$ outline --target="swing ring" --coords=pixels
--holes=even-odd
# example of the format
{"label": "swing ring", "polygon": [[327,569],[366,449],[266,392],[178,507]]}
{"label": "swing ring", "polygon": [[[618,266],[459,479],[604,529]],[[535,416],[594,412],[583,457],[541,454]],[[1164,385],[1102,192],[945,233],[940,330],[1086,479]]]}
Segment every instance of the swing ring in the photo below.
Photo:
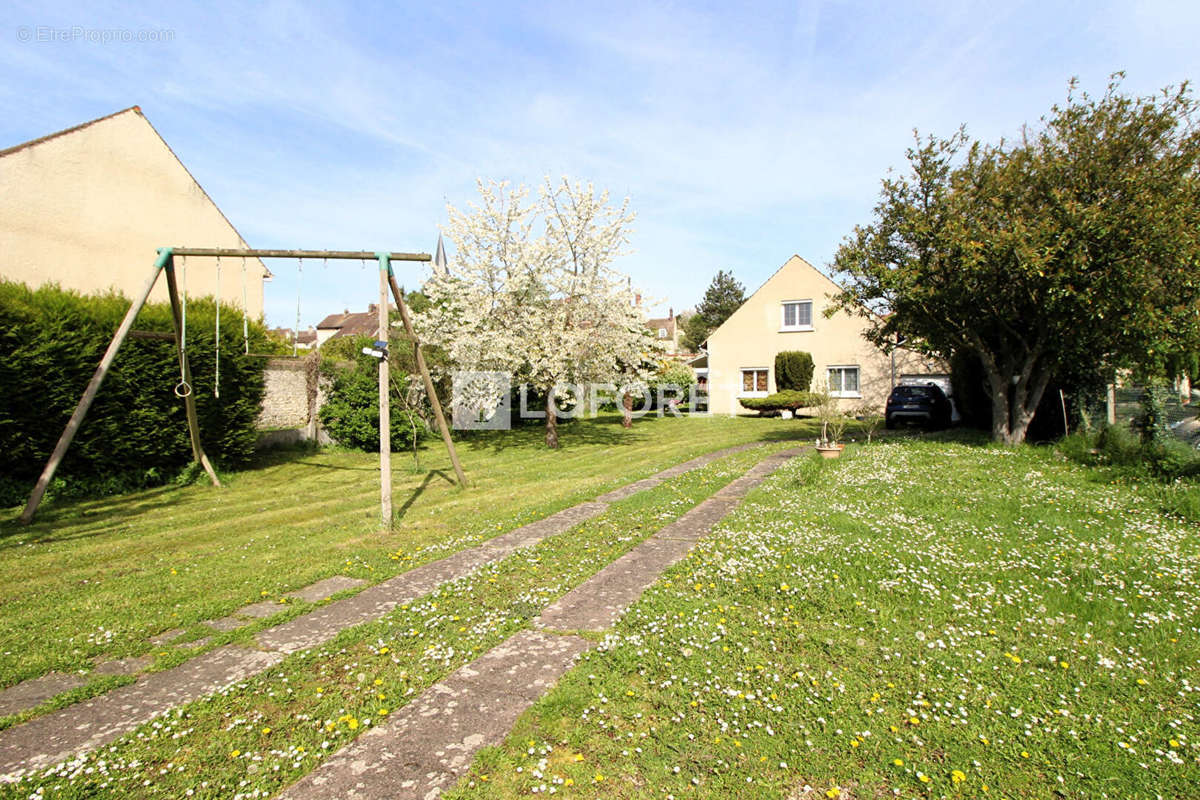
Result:
{"label": "swing ring", "polygon": [[181,381],[175,386],[174,391],[175,395],[179,398],[185,398],[192,394],[192,387],[185,381]]}

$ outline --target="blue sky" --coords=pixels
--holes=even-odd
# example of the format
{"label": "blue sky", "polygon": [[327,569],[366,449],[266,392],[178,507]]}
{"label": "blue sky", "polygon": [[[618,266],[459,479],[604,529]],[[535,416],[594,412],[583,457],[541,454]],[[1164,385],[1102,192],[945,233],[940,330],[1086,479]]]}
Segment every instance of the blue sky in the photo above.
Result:
{"label": "blue sky", "polygon": [[[946,136],[964,122],[977,139],[1011,136],[1064,98],[1070,76],[1098,95],[1114,70],[1126,70],[1125,90],[1142,94],[1200,76],[1200,2],[1039,2],[459,3],[166,3],[10,3],[0,13],[0,148],[137,104],[253,247],[433,250],[447,202],[461,208],[474,199],[476,177],[537,184],[545,174],[592,181],[619,200],[628,194],[638,215],[630,254],[617,265],[665,309],[694,306],[717,269],[730,270],[751,292],[794,252],[823,268],[854,224],[868,222],[886,169],[901,166],[913,129]],[[378,292],[373,276],[352,269],[304,272],[302,324],[343,308],[363,308]],[[38,27],[170,31],[163,42],[20,41]],[[295,264],[271,262],[277,277],[267,288],[268,322],[293,325],[296,302]],[[415,286],[425,273],[410,267],[401,280]]]}

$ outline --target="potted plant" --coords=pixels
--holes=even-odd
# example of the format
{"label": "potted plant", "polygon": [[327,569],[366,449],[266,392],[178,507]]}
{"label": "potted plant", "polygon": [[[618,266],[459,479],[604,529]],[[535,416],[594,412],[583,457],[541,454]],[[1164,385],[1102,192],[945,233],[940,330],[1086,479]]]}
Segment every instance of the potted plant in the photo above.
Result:
{"label": "potted plant", "polygon": [[813,400],[821,426],[821,435],[816,445],[817,451],[825,458],[838,458],[844,446],[840,441],[849,419],[840,407],[838,398],[833,396],[826,383],[822,382],[813,392]]}

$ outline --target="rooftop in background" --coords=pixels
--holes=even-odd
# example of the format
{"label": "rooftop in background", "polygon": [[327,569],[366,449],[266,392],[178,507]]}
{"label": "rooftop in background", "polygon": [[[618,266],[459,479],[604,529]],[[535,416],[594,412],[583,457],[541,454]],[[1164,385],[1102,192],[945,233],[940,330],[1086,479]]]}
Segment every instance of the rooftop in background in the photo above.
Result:
{"label": "rooftop in background", "polygon": [[[375,337],[378,332],[378,304],[370,304],[366,312],[351,312],[346,308],[342,314],[331,314],[324,318],[316,327],[316,340],[318,348],[330,339],[350,336],[365,335]],[[388,311],[395,310],[395,305],[388,303]]]}

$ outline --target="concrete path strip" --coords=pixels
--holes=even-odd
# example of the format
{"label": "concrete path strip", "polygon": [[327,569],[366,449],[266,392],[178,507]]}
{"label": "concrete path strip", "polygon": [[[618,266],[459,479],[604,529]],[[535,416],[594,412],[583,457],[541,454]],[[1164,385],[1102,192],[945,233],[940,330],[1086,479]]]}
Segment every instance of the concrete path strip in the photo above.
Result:
{"label": "concrete path strip", "polygon": [[372,798],[430,797],[453,785],[469,767],[478,748],[500,741],[528,707],[544,694],[592,643],[582,638],[522,631],[431,687],[381,725],[374,727],[327,759],[317,769],[287,789],[278,797],[305,800]]}
{"label": "concrete path strip", "polygon": [[669,566],[680,559],[755,486],[804,447],[772,454],[746,473],[574,589],[545,611],[535,623],[547,631],[522,631],[426,690],[414,701],[331,756],[308,775],[277,796],[282,800],[321,800],[336,798],[435,798],[465,774],[479,748],[500,744],[522,713],[550,689],[592,643],[580,637],[550,631],[608,629]]}
{"label": "concrete path strip", "polygon": [[259,673],[282,660],[285,655],[229,646],[206,653],[174,669],[147,675],[136,683],[118,688],[106,694],[8,729],[0,735],[0,767],[9,781],[26,772],[48,767],[106,744],[169,709],[211,694],[235,682]]}
{"label": "concrete path strip", "polygon": [[[481,566],[568,529],[607,510],[609,504],[732,454],[762,445],[750,443],[708,453],[601,496],[595,501],[582,503],[462,551],[421,566],[258,634],[257,642],[266,652],[230,646],[208,652],[169,670],[143,675],[136,683],[0,731],[0,783],[10,782],[23,773],[53,765],[103,746],[170,709],[201,698],[238,681],[257,675],[292,653],[324,644],[347,628],[380,619],[396,608],[433,591],[444,583],[466,575]],[[49,681],[32,686],[29,692],[10,695],[12,705],[30,702],[29,696],[39,697],[33,705],[48,698]]]}

